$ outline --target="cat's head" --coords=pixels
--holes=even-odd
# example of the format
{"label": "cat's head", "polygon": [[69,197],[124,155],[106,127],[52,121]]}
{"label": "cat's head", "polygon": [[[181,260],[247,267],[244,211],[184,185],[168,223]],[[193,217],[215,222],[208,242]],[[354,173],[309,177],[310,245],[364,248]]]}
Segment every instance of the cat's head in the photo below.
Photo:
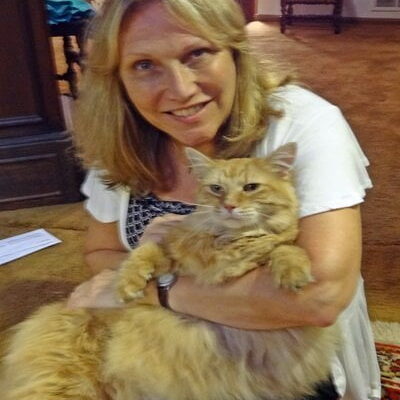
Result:
{"label": "cat's head", "polygon": [[289,143],[274,151],[268,158],[239,158],[226,160],[218,159],[212,159],[193,149],[187,147],[186,151],[193,173],[197,176],[199,183],[197,202],[203,206],[198,209],[211,225],[229,228],[263,228],[273,232],[281,232],[297,221],[297,203],[291,177],[296,153],[296,143]]}

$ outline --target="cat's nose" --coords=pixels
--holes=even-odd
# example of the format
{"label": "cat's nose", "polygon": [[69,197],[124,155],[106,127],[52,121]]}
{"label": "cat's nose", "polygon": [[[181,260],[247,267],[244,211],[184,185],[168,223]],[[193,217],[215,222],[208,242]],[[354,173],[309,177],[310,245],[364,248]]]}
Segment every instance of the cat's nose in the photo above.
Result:
{"label": "cat's nose", "polygon": [[224,207],[228,212],[232,212],[236,207],[236,206],[229,204],[225,204]]}

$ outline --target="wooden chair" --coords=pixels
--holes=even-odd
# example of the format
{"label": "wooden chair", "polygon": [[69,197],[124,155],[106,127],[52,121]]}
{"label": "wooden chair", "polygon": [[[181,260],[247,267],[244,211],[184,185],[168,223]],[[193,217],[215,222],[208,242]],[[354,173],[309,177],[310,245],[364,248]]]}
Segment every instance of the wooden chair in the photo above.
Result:
{"label": "wooden chair", "polygon": [[[343,0],[281,0],[281,17],[280,21],[281,25],[281,32],[285,33],[287,25],[291,25],[294,20],[327,20],[332,22],[334,29],[335,34],[339,34],[341,31],[341,23],[342,17],[341,17],[343,2]],[[329,5],[333,6],[332,14],[325,14],[321,15],[317,14],[309,15],[294,15],[294,6],[298,5]]]}
{"label": "wooden chair", "polygon": [[[69,85],[71,96],[76,99],[78,92],[78,87],[77,83],[78,77],[75,70],[76,66],[82,68],[83,50],[83,43],[85,30],[88,19],[83,19],[70,22],[50,25],[50,37],[63,37],[63,48],[65,59],[67,66],[65,73],[56,75],[56,79],[67,81]],[[73,45],[73,38],[75,38],[78,49],[76,51]]]}

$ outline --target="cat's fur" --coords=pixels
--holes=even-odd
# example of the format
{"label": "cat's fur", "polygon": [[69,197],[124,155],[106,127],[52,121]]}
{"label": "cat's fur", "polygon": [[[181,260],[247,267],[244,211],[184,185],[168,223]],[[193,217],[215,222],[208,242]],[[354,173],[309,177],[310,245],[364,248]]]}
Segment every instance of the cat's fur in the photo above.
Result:
{"label": "cat's fur", "polygon": [[[314,384],[327,379],[336,341],[335,328],[306,327],[268,331],[247,331],[223,326],[173,313],[160,307],[137,305],[126,309],[95,311],[67,310],[62,302],[42,308],[30,318],[19,325],[5,360],[1,378],[2,400],[65,400],[70,399],[93,400],[105,399],[122,400],[256,400],[298,399],[313,392]],[[122,267],[119,275],[118,292],[123,301],[139,297],[149,278],[171,269],[182,275],[194,276],[200,283],[217,284],[242,275],[257,266],[270,267],[275,284],[295,291],[312,281],[309,260],[304,250],[292,244],[297,235],[297,203],[290,176],[296,146],[289,144],[273,153],[268,159],[211,160],[190,149],[188,154],[200,183],[198,201],[202,206],[171,231],[160,245],[147,243],[134,250]]]}

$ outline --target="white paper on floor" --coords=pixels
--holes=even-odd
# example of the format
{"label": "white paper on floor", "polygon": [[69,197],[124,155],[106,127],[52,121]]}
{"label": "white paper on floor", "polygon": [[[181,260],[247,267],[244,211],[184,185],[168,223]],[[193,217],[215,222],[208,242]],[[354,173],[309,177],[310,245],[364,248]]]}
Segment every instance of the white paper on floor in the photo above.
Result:
{"label": "white paper on floor", "polygon": [[38,229],[33,231],[24,233],[0,240],[0,265],[4,264],[24,256],[48,247],[59,243],[62,241],[43,229]]}

